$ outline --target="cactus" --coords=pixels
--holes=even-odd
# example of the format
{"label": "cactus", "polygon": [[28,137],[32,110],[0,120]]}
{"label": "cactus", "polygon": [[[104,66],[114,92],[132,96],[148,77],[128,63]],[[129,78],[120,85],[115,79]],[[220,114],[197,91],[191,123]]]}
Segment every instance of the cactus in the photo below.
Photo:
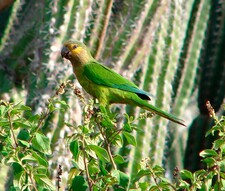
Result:
{"label": "cactus", "polygon": [[[127,1],[109,0],[105,1],[83,0],[78,1],[74,0],[39,1],[35,3],[25,0],[16,0],[10,7],[11,12],[6,16],[7,23],[4,28],[0,28],[0,85],[0,98],[9,98],[16,102],[22,101],[33,108],[36,112],[40,112],[47,100],[61,82],[73,78],[71,66],[60,58],[60,50],[63,43],[66,39],[72,38],[84,41],[90,48],[95,58],[104,63],[126,77],[132,80],[140,87],[154,95],[151,103],[186,120],[188,126],[194,119],[193,109],[198,101],[201,112],[206,98],[211,98],[218,109],[224,97],[224,57],[222,51],[224,43],[224,2],[220,1],[196,0],[179,1],[169,0],[164,1],[152,0],[141,0]],[[156,116],[137,122],[140,131],[135,132],[137,147],[128,147],[124,145],[118,152],[130,160],[119,167],[133,177],[137,172],[138,168],[137,164],[145,157],[150,157],[153,165],[166,165],[170,174],[175,166],[183,167],[183,163],[186,143],[186,137],[193,133],[187,129],[171,124],[166,120]],[[68,101],[71,108],[48,118],[43,128],[43,132],[50,135],[53,144],[57,149],[63,151],[57,141],[62,141],[66,132],[64,121],[75,121],[78,125],[81,121],[81,105],[73,94],[69,92],[60,99]],[[125,112],[137,118],[143,110],[126,106],[119,109],[121,113]],[[215,95],[208,95],[205,91],[213,87],[217,90]],[[206,83],[206,74],[211,74],[210,83]],[[211,19],[215,14],[219,14],[215,22]],[[213,26],[219,26],[219,32],[214,30]],[[198,99],[195,92],[199,88]],[[221,11],[216,13],[218,5]],[[208,67],[214,67],[208,73]],[[53,158],[53,166],[57,161]],[[201,67],[202,72],[198,74]],[[216,78],[217,73],[220,77]],[[62,157],[62,153],[58,153]]]}
{"label": "cactus", "polygon": [[[192,97],[194,91],[196,86],[195,82],[198,74],[199,63],[198,62],[206,28],[206,24],[208,19],[210,7],[210,1],[195,1],[191,10],[191,16],[189,22],[188,21],[189,26],[186,35],[184,43],[184,52],[180,55],[181,57],[179,58],[181,70],[183,70],[180,77],[181,81],[179,83],[180,87],[175,90],[176,96],[174,99],[173,112],[176,114],[184,113],[185,109],[181,107],[187,107],[188,102],[188,98]],[[176,129],[171,125],[170,132],[169,143],[172,143],[174,138],[174,142],[177,142],[182,146],[178,147],[173,146],[171,150],[171,163],[169,163],[170,169],[174,169],[177,165],[179,168],[183,168],[182,159],[184,152],[184,148],[187,144],[182,140],[186,139],[184,134],[179,135],[178,129]]]}
{"label": "cactus", "polygon": [[[217,113],[224,99],[225,89],[224,85],[225,83],[225,66],[224,62],[225,58],[223,52],[225,45],[225,7],[224,2],[220,1],[211,1],[211,8],[205,37],[200,56],[200,70],[198,98],[198,108],[200,113],[193,121],[191,125],[189,130],[187,146],[185,154],[185,168],[186,168],[192,171],[200,169],[201,165],[199,161],[199,157],[197,153],[206,148],[210,148],[211,144],[213,140],[212,137],[205,137],[204,135],[212,124],[212,120],[210,119],[205,105],[207,100],[209,100]],[[196,142],[196,146],[192,144]]]}

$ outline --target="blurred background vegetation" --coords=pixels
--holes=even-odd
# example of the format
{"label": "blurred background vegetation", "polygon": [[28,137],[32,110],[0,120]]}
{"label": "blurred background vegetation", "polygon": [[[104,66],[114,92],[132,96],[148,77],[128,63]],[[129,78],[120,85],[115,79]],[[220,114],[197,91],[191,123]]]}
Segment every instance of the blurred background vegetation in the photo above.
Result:
{"label": "blurred background vegetation", "polygon": [[[31,107],[36,113],[40,113],[48,100],[63,81],[70,79],[79,87],[78,83],[75,79],[69,62],[60,58],[60,51],[64,41],[71,38],[85,42],[90,49],[95,58],[134,82],[140,87],[154,95],[151,103],[178,116],[186,121],[187,128],[179,126],[157,116],[141,121],[137,125],[143,132],[136,132],[137,147],[124,147],[117,151],[126,158],[126,163],[119,167],[132,176],[137,170],[137,162],[146,157],[151,157],[152,164],[162,165],[167,168],[168,174],[172,174],[174,167],[185,168],[192,171],[201,168],[199,155],[200,151],[211,146],[212,138],[205,138],[205,133],[212,125],[205,106],[206,100],[210,101],[216,112],[220,112],[221,105],[224,101],[225,83],[225,4],[223,0],[79,0],[41,0],[37,1],[21,0],[10,1],[0,0],[0,99],[7,100],[15,103],[22,102]],[[65,125],[65,121],[80,124],[82,119],[81,110],[82,106],[72,92],[67,92],[61,99],[67,101],[71,107],[66,111],[57,113],[47,119],[42,131],[50,137],[54,154],[51,159],[52,167],[60,163],[64,168],[64,172],[71,165],[64,137],[71,132]],[[118,105],[113,109],[121,115],[126,112],[130,115],[137,116],[142,112],[139,108]]]}

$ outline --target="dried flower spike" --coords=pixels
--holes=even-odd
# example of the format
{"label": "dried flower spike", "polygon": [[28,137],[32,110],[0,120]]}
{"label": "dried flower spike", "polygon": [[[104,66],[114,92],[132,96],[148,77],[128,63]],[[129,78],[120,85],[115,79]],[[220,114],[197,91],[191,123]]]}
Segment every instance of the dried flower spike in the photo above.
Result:
{"label": "dried flower spike", "polygon": [[80,100],[84,100],[84,98],[80,89],[76,87],[74,89],[74,93]]}
{"label": "dried flower spike", "polygon": [[209,116],[215,118],[215,112],[210,102],[210,101],[207,100],[206,102],[206,106],[209,113]]}
{"label": "dried flower spike", "polygon": [[56,95],[60,95],[59,94],[61,95],[65,93],[65,91],[66,83],[62,83],[59,88],[56,92]]}

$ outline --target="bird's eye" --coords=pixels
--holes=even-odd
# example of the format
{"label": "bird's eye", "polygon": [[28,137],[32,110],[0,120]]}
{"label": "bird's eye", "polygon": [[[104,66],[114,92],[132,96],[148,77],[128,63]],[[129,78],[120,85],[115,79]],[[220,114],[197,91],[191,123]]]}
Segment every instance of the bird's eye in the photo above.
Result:
{"label": "bird's eye", "polygon": [[77,45],[73,45],[73,47],[71,48],[76,49],[77,47]]}

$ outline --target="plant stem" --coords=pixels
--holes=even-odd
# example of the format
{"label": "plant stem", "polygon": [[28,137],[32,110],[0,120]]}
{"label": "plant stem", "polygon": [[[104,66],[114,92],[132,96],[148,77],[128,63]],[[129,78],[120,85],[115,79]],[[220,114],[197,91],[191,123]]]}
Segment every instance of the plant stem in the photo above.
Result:
{"label": "plant stem", "polygon": [[[39,191],[38,190],[35,184],[35,181],[34,181],[31,173],[27,171],[26,166],[23,165],[22,161],[19,160],[19,163],[23,168],[26,173],[29,177],[31,181],[33,187],[35,191]],[[31,190],[32,190],[32,189],[31,188]]]}
{"label": "plant stem", "polygon": [[50,113],[48,108],[47,111],[44,113],[43,114],[40,119],[38,123],[37,127],[34,134],[32,135],[29,141],[30,144],[32,140],[36,132],[37,134],[38,131],[41,127],[44,121],[48,116]]}
{"label": "plant stem", "polygon": [[102,130],[102,129],[98,122],[95,120],[98,127],[100,131],[100,132],[102,135],[106,144],[107,148],[107,152],[109,156],[110,160],[110,162],[111,162],[114,169],[117,170],[117,167],[114,161],[111,151],[110,146],[110,142],[109,142],[107,137]]}
{"label": "plant stem", "polygon": [[10,125],[10,130],[12,134],[14,142],[15,142],[16,148],[18,145],[18,143],[17,143],[15,135],[13,129],[12,119],[9,111],[7,113]]}
{"label": "plant stem", "polygon": [[86,175],[87,177],[87,181],[89,186],[89,190],[92,191],[93,189],[92,188],[93,184],[92,186],[92,180],[91,180],[89,172],[87,163],[86,158],[86,154],[84,148],[85,148],[84,135],[82,138],[82,146],[83,156],[83,160],[85,168]]}
{"label": "plant stem", "polygon": [[33,187],[35,191],[39,191],[38,190],[33,179],[32,175],[29,173],[28,176],[30,177]]}
{"label": "plant stem", "polygon": [[115,132],[109,137],[109,142],[112,142],[115,137],[120,133],[121,133],[123,129],[121,129],[123,128],[119,129]]}
{"label": "plant stem", "polygon": [[111,145],[107,143],[107,151],[111,162],[114,169],[117,170],[117,167],[115,163],[111,152],[110,146]]}

